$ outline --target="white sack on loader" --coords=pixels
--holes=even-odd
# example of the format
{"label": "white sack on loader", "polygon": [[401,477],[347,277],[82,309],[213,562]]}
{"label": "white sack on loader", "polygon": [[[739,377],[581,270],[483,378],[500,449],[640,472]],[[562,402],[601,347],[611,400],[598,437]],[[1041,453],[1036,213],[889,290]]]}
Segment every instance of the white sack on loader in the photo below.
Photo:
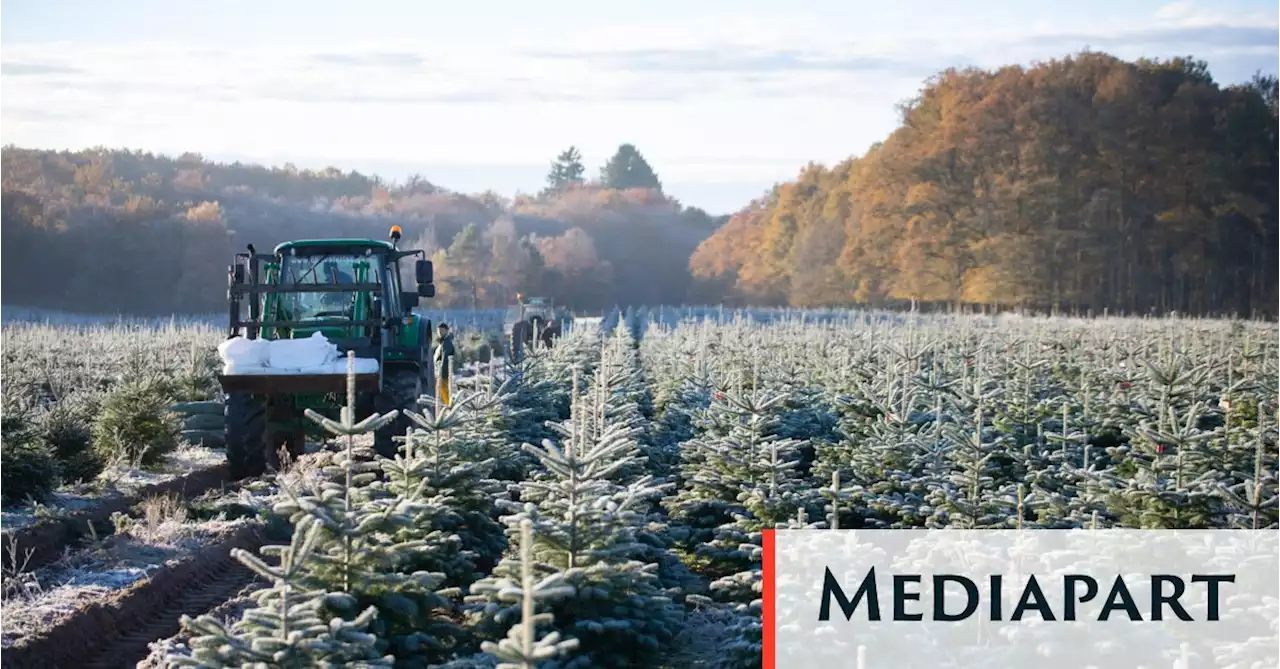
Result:
{"label": "white sack on loader", "polygon": [[237,336],[226,340],[218,345],[218,352],[221,359],[225,364],[240,367],[259,367],[267,365],[269,361],[269,342],[261,339],[249,339]]}
{"label": "white sack on loader", "polygon": [[339,358],[338,349],[322,333],[316,332],[310,338],[274,340],[269,343],[269,366],[273,368],[299,370],[324,365]]}

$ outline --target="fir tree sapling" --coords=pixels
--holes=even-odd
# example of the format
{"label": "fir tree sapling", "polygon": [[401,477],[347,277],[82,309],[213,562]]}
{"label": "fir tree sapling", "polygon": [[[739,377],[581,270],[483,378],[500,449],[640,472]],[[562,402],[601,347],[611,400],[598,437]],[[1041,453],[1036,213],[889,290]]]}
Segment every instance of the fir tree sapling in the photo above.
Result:
{"label": "fir tree sapling", "polygon": [[521,579],[518,586],[508,580],[500,580],[495,584],[497,597],[504,602],[518,601],[521,606],[521,621],[509,629],[507,637],[497,642],[485,641],[480,645],[483,651],[503,661],[496,669],[535,669],[540,661],[559,657],[578,647],[578,639],[562,638],[561,632],[553,631],[538,639],[537,628],[538,623],[551,623],[555,617],[550,613],[535,614],[537,600],[569,596],[573,594],[573,587],[560,584],[564,575],[557,572],[535,583],[534,570],[532,521],[524,518],[520,523],[520,561]]}
{"label": "fir tree sapling", "polygon": [[382,462],[388,488],[403,497],[424,500],[434,512],[420,515],[414,524],[415,532],[437,532],[441,539],[434,550],[420,553],[416,561],[421,568],[446,574],[448,584],[465,588],[492,569],[508,544],[503,526],[496,521],[495,499],[505,493],[505,486],[490,477],[499,459],[509,460],[510,456],[499,450],[500,439],[486,419],[490,410],[506,396],[498,395],[486,399],[477,394],[460,396],[452,406],[441,406],[432,414],[406,413],[417,427],[406,436],[405,445],[396,457]]}
{"label": "fir tree sapling", "polygon": [[370,628],[378,637],[379,649],[395,655],[398,667],[422,666],[450,655],[462,631],[444,615],[453,607],[450,600],[461,596],[461,590],[444,588],[446,575],[417,568],[421,556],[450,545],[422,518],[447,513],[447,509],[405,489],[389,495],[374,472],[355,473],[354,436],[372,433],[398,416],[396,410],[355,422],[354,354],[348,354],[348,400],[338,422],[307,409],[305,415],[331,433],[345,438],[345,451],[336,465],[345,469],[344,481],[322,481],[316,494],[297,495],[285,487],[286,500],[276,504],[276,512],[288,516],[298,532],[315,530],[319,536],[314,554],[301,571],[305,584],[346,592],[348,598],[328,601],[329,610],[348,619],[370,605],[378,607],[379,615]]}
{"label": "fir tree sapling", "polygon": [[[613,443],[619,447],[613,450],[621,461],[614,467],[599,471],[596,475],[624,487],[634,483],[653,482],[655,491],[668,489],[674,485],[645,471],[649,460],[638,445],[637,437],[643,434],[644,419],[634,409],[634,403],[626,403],[623,411],[611,412],[608,403],[620,396],[595,391],[600,386],[593,386],[585,393],[578,393],[579,375],[574,373],[572,379],[575,401],[570,419],[560,423],[549,423],[548,427],[561,436],[563,444],[594,444],[594,449],[601,449]],[[679,600],[688,592],[699,589],[697,579],[671,550],[670,532],[656,505],[646,500],[642,504],[649,507],[648,513],[640,513],[634,534],[638,552],[633,557],[641,562],[658,564],[657,572],[661,586],[669,595]],[[597,369],[597,381],[609,366],[603,361]],[[526,450],[535,451],[534,447],[526,446]]]}
{"label": "fir tree sapling", "polygon": [[709,412],[708,434],[683,445],[681,475],[684,488],[666,502],[673,521],[680,523],[679,544],[685,551],[697,554],[717,565],[704,565],[712,574],[723,575],[739,570],[749,563],[737,548],[744,534],[763,527],[785,522],[794,515],[795,509],[810,502],[801,491],[798,452],[802,442],[778,437],[775,430],[781,420],[776,411],[787,397],[785,393],[734,391],[718,391]]}
{"label": "fir tree sapling", "polygon": [[[438,403],[430,398],[424,398],[424,402],[430,410],[419,415],[418,425],[433,435],[438,440],[442,438],[452,442],[449,448],[459,458],[474,462],[492,461],[492,477],[501,480],[521,480],[532,459],[513,444],[523,443],[517,438],[529,433],[527,414],[531,413],[530,409],[515,409],[511,406],[517,402],[522,391],[507,388],[519,388],[520,384],[514,377],[508,377],[496,386],[494,378],[473,377],[459,380],[460,389],[451,406]],[[450,416],[446,423],[435,427],[436,417],[445,413]],[[546,430],[538,429],[537,434],[543,434]],[[413,412],[407,410],[406,415],[412,416]]]}
{"label": "fir tree sapling", "polygon": [[39,440],[36,426],[25,408],[16,406],[11,402],[7,402],[0,423],[0,490],[4,506],[28,502],[42,503],[48,499],[58,483],[59,465],[52,450]]}
{"label": "fir tree sapling", "polygon": [[[1272,413],[1264,410],[1258,411],[1258,421],[1256,427],[1245,431],[1252,442],[1253,459],[1251,475],[1244,472],[1236,474],[1237,482],[1226,481],[1220,482],[1221,493],[1233,506],[1230,526],[1243,529],[1274,529],[1280,519],[1280,499],[1278,495],[1277,466],[1280,454],[1276,450],[1277,434],[1275,427],[1269,427],[1267,417]],[[1247,450],[1250,445],[1247,441],[1238,449],[1232,449],[1228,443],[1227,450]]]}
{"label": "fir tree sapling", "polygon": [[694,423],[696,414],[710,406],[713,386],[711,360],[704,348],[675,348],[677,344],[667,344],[672,350],[666,351],[653,342],[669,335],[649,335],[644,341],[644,362],[656,387],[653,392],[655,416],[651,430],[653,446],[675,454],[677,468],[681,444],[695,437]]}
{"label": "fir tree sapling", "polygon": [[[537,456],[547,473],[521,485],[522,504],[512,506],[516,513],[504,519],[513,533],[526,518],[532,522],[535,533],[533,554],[542,572],[563,571],[565,583],[574,587],[574,594],[550,601],[556,628],[580,641],[580,652],[562,663],[554,662],[547,666],[580,667],[628,667],[655,666],[663,647],[676,633],[682,614],[662,587],[657,564],[644,561],[652,549],[637,539],[638,532],[647,528],[647,515],[639,509],[661,494],[666,486],[655,486],[647,476],[623,486],[606,477],[635,460],[637,449],[635,442],[623,436],[611,436],[593,444],[583,438],[583,421],[562,448],[548,439],[541,448],[526,444],[525,448]],[[474,585],[469,600],[476,608],[477,622],[492,639],[502,634],[518,612],[495,596],[497,579],[518,577],[519,562],[506,558],[495,568],[493,576]]]}
{"label": "fir tree sapling", "polygon": [[105,461],[119,461],[146,466],[154,466],[179,445],[181,424],[170,408],[172,400],[164,383],[156,378],[142,377],[128,380],[110,391],[103,401],[99,415],[95,418],[92,429],[94,447]]}
{"label": "fir tree sapling", "polygon": [[325,609],[336,603],[344,608],[354,606],[349,594],[308,588],[303,574],[319,537],[319,527],[294,533],[290,546],[263,547],[264,555],[279,554],[280,567],[272,567],[243,549],[232,550],[234,557],[273,586],[253,593],[256,606],[245,611],[243,618],[229,628],[217,618],[207,615],[194,619],[184,614],[180,624],[193,635],[187,647],[173,646],[165,660],[168,667],[193,667],[203,669],[228,669],[246,667],[269,667],[283,669],[337,668],[369,669],[393,666],[393,658],[377,651],[377,637],[365,631],[377,617],[377,608],[370,606],[348,621],[334,616],[326,623],[323,617]]}
{"label": "fir tree sapling", "polygon": [[[708,574],[722,576],[709,584],[712,598],[722,602],[736,603],[741,611],[756,611],[760,605],[762,546],[762,530],[786,526],[799,517],[799,527],[807,527],[807,507],[820,508],[817,493],[799,472],[801,442],[768,435],[746,451],[755,458],[740,460],[743,491],[736,497],[744,511],[734,514],[732,521],[716,528],[714,539],[696,548],[696,554],[706,561]],[[757,404],[747,396],[727,400],[749,414],[747,420],[763,427],[766,423],[757,420],[771,404],[770,400]],[[721,462],[729,462],[732,453]]]}
{"label": "fir tree sapling", "polygon": [[[545,426],[547,421],[559,421],[569,416],[571,400],[568,377],[561,378],[546,354],[525,355],[519,362],[505,361],[506,388],[511,397],[507,402],[506,432],[510,441],[516,443],[539,443],[542,439],[552,436]],[[564,353],[563,349],[584,338],[567,336],[552,351],[552,355]]]}

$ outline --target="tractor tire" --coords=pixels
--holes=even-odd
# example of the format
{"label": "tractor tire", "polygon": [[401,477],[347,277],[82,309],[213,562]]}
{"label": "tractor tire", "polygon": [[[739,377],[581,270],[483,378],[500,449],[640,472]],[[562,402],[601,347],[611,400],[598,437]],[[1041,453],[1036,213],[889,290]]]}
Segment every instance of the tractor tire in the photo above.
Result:
{"label": "tractor tire", "polygon": [[265,471],[266,408],[265,401],[248,393],[237,392],[229,394],[225,407],[226,431],[226,442],[225,446],[229,475],[232,480],[262,475]]}
{"label": "tractor tire", "polygon": [[[266,426],[264,441],[263,457],[268,471],[279,472],[298,459],[305,452],[306,434],[297,424],[301,417],[290,402],[276,395],[266,405]],[[282,461],[282,450],[287,451],[288,462]]]}
{"label": "tractor tire", "polygon": [[392,422],[375,432],[375,451],[383,457],[394,458],[400,446],[392,437],[405,436],[413,423],[411,419],[403,413],[406,409],[417,411],[419,407],[419,399],[428,389],[425,382],[428,376],[418,369],[406,368],[393,368],[384,371],[382,390],[374,399],[374,410],[381,415],[397,409],[401,412]]}

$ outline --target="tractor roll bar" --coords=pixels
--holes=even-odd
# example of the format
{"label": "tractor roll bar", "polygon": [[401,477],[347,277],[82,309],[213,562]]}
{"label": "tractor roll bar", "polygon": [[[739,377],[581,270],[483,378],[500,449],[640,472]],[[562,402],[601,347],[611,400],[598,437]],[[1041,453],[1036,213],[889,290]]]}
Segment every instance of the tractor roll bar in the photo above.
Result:
{"label": "tractor roll bar", "polygon": [[356,320],[333,319],[301,321],[295,320],[270,320],[262,321],[251,319],[249,320],[237,320],[236,327],[245,326],[264,328],[283,327],[287,328],[338,327],[356,327],[363,326],[380,327],[386,324],[380,319]]}
{"label": "tractor roll bar", "polygon": [[382,284],[375,283],[359,284],[303,284],[269,285],[251,282],[233,285],[230,289],[235,295],[277,293],[309,293],[320,292],[324,293],[363,292],[367,291],[380,293],[383,288]]}

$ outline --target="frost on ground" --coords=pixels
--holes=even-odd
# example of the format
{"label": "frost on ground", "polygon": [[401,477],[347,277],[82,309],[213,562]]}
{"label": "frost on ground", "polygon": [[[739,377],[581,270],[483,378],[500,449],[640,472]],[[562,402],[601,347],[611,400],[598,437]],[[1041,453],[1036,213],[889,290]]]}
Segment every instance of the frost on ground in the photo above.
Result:
{"label": "frost on ground", "polygon": [[133,494],[143,486],[165,482],[197,470],[214,466],[225,461],[225,452],[194,445],[184,445],[166,455],[159,468],[149,469],[118,463],[108,466],[95,481],[69,485],[54,493],[53,498],[49,503],[18,506],[0,512],[0,526],[6,531],[20,529],[31,525],[42,519],[89,508],[100,500],[122,497]]}
{"label": "frost on ground", "polygon": [[119,532],[85,549],[69,553],[57,562],[31,572],[21,573],[20,565],[5,565],[3,596],[4,615],[0,622],[0,645],[8,647],[27,637],[47,630],[91,603],[103,602],[118,592],[147,577],[166,564],[196,552],[221,537],[250,521],[220,518],[197,523],[187,522],[185,507],[175,497],[155,497],[143,503],[141,517],[136,519],[117,517]]}
{"label": "frost on ground", "polygon": [[133,465],[115,464],[108,467],[98,479],[106,485],[124,491],[151,484],[160,483],[188,473],[192,471],[217,465],[225,460],[225,452],[194,445],[184,445],[167,455],[158,469],[144,469]]}
{"label": "frost on ground", "polygon": [[91,507],[96,500],[103,496],[89,492],[82,492],[87,486],[79,484],[54,493],[50,504],[36,504],[20,507],[16,507],[0,512],[0,527],[4,530],[16,530],[33,524],[38,520],[45,517],[56,517],[59,512],[73,512]]}

